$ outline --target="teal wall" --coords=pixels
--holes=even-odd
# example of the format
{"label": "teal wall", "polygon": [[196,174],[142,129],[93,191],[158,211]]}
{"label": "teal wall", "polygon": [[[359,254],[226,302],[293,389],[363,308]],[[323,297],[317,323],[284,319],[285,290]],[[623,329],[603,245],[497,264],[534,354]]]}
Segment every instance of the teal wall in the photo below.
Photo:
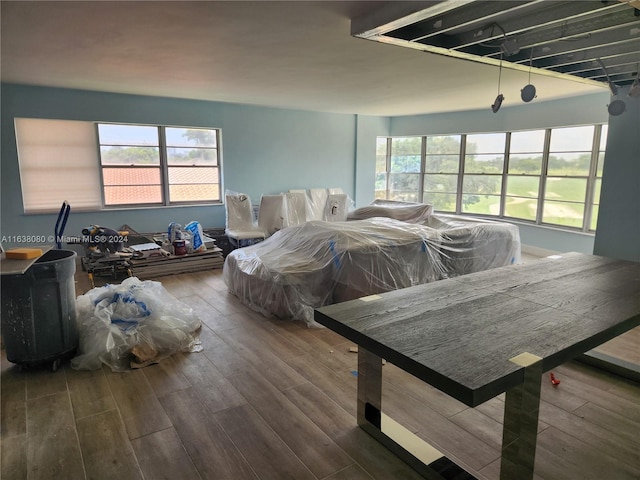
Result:
{"label": "teal wall", "polygon": [[[41,235],[53,233],[56,215],[23,215],[14,127],[14,117],[49,118],[53,119],[156,124],[222,128],[223,177],[224,187],[249,194],[255,204],[262,194],[278,193],[293,188],[340,187],[353,198],[355,185],[356,137],[360,139],[362,145],[375,144],[375,132],[356,134],[357,116],[281,109],[212,102],[118,94],[3,84],[1,91],[1,235]],[[222,205],[209,206],[149,208],[92,212],[72,212],[65,233],[69,235],[78,234],[83,226],[93,223],[116,228],[125,223],[142,232],[163,231],[171,220],[181,223],[197,220],[205,227],[220,227],[225,225],[225,211]]]}
{"label": "teal wall", "polygon": [[628,88],[620,89],[618,97],[626,102],[626,110],[622,115],[610,118],[604,167],[600,209],[595,240],[594,253],[601,255],[640,262],[640,98],[627,97]]}
{"label": "teal wall", "polygon": [[390,129],[391,119],[387,117],[358,116],[357,121],[356,156],[355,173],[356,177],[355,182],[355,191],[356,207],[359,207],[370,204],[375,198],[375,179],[376,137],[381,136],[390,136]]}
{"label": "teal wall", "polygon": [[[374,199],[375,136],[462,133],[516,130],[609,122],[609,133],[597,236],[523,223],[519,224],[523,244],[547,250],[593,252],[605,255],[639,259],[640,237],[639,186],[640,118],[638,99],[627,98],[628,109],[622,116],[609,118],[605,107],[610,101],[607,90],[599,94],[502,108],[497,114],[484,110],[397,117],[382,117],[323,113],[202,101],[117,94],[3,84],[0,97],[1,109],[0,232],[4,235],[48,235],[53,233],[56,215],[23,215],[13,119],[19,117],[134,123],[143,123],[222,128],[224,187],[248,193],[256,204],[261,194],[277,193],[291,188],[340,187],[361,207]],[[69,235],[77,234],[84,225],[95,223],[116,228],[125,223],[140,231],[163,231],[169,222],[198,220],[206,227],[223,227],[225,220],[224,205],[125,209],[94,212],[72,212],[66,231]]]}
{"label": "teal wall", "polygon": [[493,113],[488,105],[486,109],[425,115],[394,117],[391,122],[391,134],[395,136],[410,135],[441,134],[495,132],[534,129],[607,122],[608,116],[606,107],[609,102],[609,91],[604,89],[602,93],[581,96],[551,101],[540,101],[536,99],[532,103],[513,106],[503,106],[498,113]]}

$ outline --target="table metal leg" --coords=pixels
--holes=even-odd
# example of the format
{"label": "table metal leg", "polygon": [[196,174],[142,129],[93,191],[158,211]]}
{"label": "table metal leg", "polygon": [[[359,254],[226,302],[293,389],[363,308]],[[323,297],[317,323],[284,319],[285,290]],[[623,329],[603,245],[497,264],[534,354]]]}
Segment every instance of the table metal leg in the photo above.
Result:
{"label": "table metal leg", "polygon": [[357,411],[357,419],[358,425],[362,427],[370,423],[374,425],[377,429],[381,428],[380,418],[381,406],[382,382],[382,359],[359,346],[358,352]]}
{"label": "table metal leg", "polygon": [[438,449],[430,445],[415,434],[381,412],[382,378],[382,359],[359,346],[358,353],[358,386],[357,421],[359,426],[429,480],[441,480],[454,478],[458,480],[476,480],[476,478],[442,454]]}
{"label": "table metal leg", "polygon": [[500,480],[533,480],[536,447],[542,372],[542,361],[536,361],[524,368],[524,383],[511,389],[506,392],[505,409],[503,429],[502,454],[500,476]]}

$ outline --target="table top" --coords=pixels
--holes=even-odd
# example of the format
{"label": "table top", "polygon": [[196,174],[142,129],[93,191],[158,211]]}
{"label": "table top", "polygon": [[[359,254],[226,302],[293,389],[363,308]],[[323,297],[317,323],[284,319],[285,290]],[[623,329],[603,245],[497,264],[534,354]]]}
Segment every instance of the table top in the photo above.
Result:
{"label": "table top", "polygon": [[[0,275],[15,275],[24,274],[41,256],[29,259],[8,259],[3,257],[0,261]],[[53,247],[49,246],[37,246],[31,248],[38,248],[42,250],[42,256]]]}
{"label": "table top", "polygon": [[314,319],[352,341],[468,405],[473,407],[523,382],[524,367],[509,360],[526,352],[542,359],[543,372],[549,370],[591,349],[640,324],[640,263],[576,253],[570,253],[522,264],[503,267],[353,300],[316,309]]}

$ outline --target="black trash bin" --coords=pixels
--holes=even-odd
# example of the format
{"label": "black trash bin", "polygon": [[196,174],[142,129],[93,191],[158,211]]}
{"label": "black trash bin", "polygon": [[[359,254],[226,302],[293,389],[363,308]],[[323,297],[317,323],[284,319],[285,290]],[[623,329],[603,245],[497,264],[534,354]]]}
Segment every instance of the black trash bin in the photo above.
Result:
{"label": "black trash bin", "polygon": [[2,337],[5,345],[7,358],[10,362],[25,366],[29,366],[51,362],[53,370],[57,369],[62,359],[69,358],[75,354],[78,346],[78,332],[76,320],[76,301],[74,277],[76,266],[76,252],[67,250],[50,250],[43,255],[23,274],[1,275],[1,317]]}

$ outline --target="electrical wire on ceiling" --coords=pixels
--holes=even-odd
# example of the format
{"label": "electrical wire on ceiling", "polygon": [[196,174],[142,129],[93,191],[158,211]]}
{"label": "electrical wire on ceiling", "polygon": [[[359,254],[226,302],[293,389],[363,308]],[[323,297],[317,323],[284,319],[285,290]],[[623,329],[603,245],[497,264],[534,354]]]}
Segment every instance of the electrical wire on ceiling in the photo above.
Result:
{"label": "electrical wire on ceiling", "polygon": [[531,82],[531,76],[532,62],[534,49],[532,47],[531,49],[529,65],[528,83],[521,91],[521,99],[526,103],[532,101],[536,96],[536,88]]}

